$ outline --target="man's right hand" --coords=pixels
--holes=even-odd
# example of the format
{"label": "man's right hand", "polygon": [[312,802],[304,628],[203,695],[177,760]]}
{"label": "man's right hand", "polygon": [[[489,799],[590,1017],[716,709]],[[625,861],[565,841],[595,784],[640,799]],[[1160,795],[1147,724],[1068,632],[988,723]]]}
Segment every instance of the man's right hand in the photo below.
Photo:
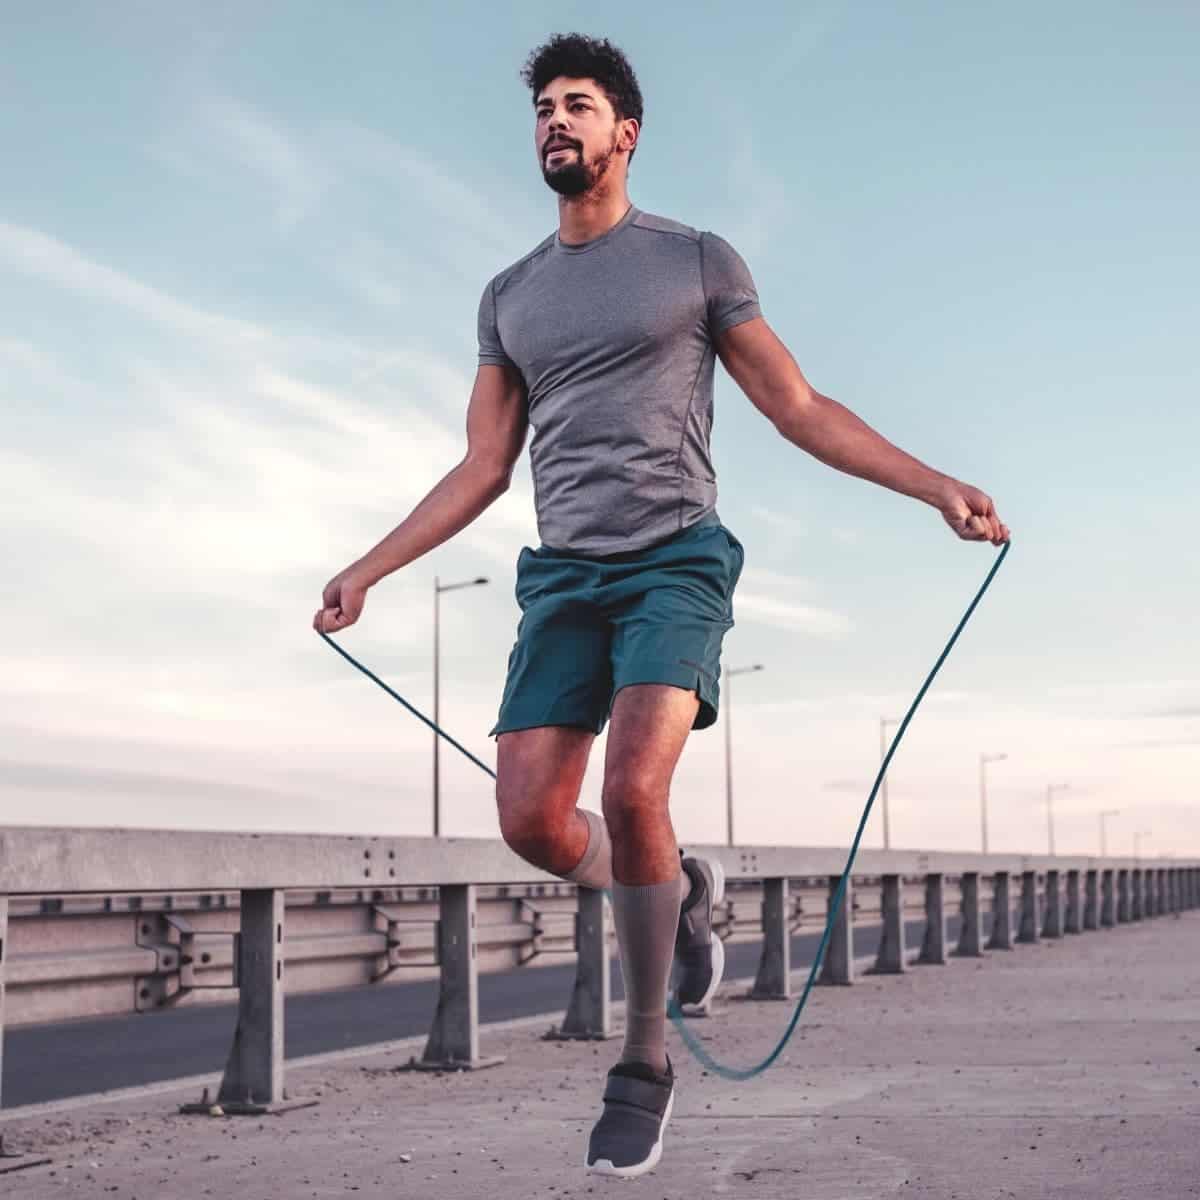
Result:
{"label": "man's right hand", "polygon": [[322,608],[316,612],[312,626],[316,631],[328,633],[340,630],[354,623],[362,612],[368,586],[352,565],[342,571],[327,583],[322,594]]}

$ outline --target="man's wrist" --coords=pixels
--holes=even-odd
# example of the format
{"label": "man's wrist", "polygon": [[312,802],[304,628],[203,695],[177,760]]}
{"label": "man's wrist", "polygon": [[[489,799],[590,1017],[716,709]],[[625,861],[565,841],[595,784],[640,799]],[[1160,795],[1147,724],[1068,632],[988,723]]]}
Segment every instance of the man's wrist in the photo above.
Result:
{"label": "man's wrist", "polygon": [[927,479],[923,481],[919,491],[915,493],[916,498],[938,509],[944,508],[949,493],[956,482],[952,477],[935,471],[930,471]]}
{"label": "man's wrist", "polygon": [[380,570],[378,564],[373,564],[368,555],[352,564],[348,571],[349,576],[358,584],[365,589],[372,587],[382,579],[389,572]]}

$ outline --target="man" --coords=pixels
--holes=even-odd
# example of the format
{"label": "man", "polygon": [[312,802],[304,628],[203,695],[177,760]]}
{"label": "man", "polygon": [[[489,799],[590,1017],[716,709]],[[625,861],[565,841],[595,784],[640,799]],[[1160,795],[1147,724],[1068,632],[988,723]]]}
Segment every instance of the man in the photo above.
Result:
{"label": "man", "polygon": [[[506,490],[529,427],[540,545],[519,553],[516,592],[522,612],[497,723],[499,825],[506,842],[532,864],[583,886],[610,889],[627,997],[625,1043],[605,1087],[603,1112],[588,1141],[587,1168],[619,1176],[639,1176],[657,1164],[674,1096],[674,1075],[665,1044],[667,987],[674,949],[679,961],[678,1002],[704,1006],[720,983],[724,954],[710,922],[724,890],[719,864],[681,857],[668,813],[669,784],[689,732],[717,720],[720,641],[732,623],[732,597],[743,563],[742,545],[715,515],[716,486],[709,450],[715,356],[784,437],[829,465],[930,503],[962,539],[1000,543],[1009,537],[988,496],[922,464],[889,443],[836,401],[815,392],[763,318],[751,274],[734,249],[720,237],[640,210],[627,197],[627,175],[642,127],[642,96],[627,58],[608,41],[558,35],[530,55],[521,75],[534,96],[534,146],[545,181],[558,195],[559,228],[485,287],[478,310],[479,366],[468,409],[466,456],[391,534],[327,584],[314,628],[339,631],[359,618],[367,588],[455,535]],[[610,718],[602,799],[603,816],[576,807],[591,745]]]}

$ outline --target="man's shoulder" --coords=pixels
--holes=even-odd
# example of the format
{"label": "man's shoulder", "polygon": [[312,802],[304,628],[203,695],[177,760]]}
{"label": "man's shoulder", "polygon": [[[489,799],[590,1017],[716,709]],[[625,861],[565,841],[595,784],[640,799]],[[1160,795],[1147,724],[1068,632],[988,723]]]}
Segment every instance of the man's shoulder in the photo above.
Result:
{"label": "man's shoulder", "polygon": [[693,242],[699,242],[704,233],[685,223],[657,214],[641,211],[631,224],[636,228],[654,233],[681,237]]}
{"label": "man's shoulder", "polygon": [[548,235],[531,250],[493,276],[488,285],[498,290],[511,281],[522,276],[549,251],[555,241],[556,234],[552,232]]}

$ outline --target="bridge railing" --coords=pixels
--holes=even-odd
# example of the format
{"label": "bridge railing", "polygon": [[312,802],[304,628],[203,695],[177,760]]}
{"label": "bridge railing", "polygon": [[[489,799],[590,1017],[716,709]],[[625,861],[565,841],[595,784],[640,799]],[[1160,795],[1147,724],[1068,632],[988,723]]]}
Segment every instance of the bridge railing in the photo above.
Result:
{"label": "bridge railing", "polygon": [[[549,950],[575,954],[576,975],[558,1037],[605,1038],[615,1033],[610,991],[612,920],[601,892],[574,888],[522,861],[499,840],[153,830],[12,827],[0,830],[0,1056],[8,976],[23,989],[85,978],[136,981],[134,1008],[156,1007],[213,987],[238,988],[238,1022],[217,1101],[228,1111],[259,1111],[283,1100],[283,1009],[285,992],[329,985],[330,960],[355,960],[382,981],[398,966],[424,964],[439,979],[439,997],[427,1043],[416,1069],[471,1069],[496,1061],[480,1054],[477,980],[482,954],[525,961]],[[1184,861],[862,850],[822,966],[822,983],[852,984],[854,911],[869,912],[883,925],[874,969],[884,973],[907,970],[905,883],[917,886],[924,923],[917,963],[941,964],[952,954],[966,956],[1180,911],[1200,905],[1200,866]],[[797,905],[819,880],[828,899],[835,892],[846,857],[841,848],[688,846],[720,860],[730,881],[731,903],[717,925],[722,936],[758,936],[762,946],[751,996],[790,998],[790,936],[805,917],[823,925],[824,905]],[[13,957],[9,923],[56,916],[112,916],[122,897],[139,904],[133,947],[89,947],[53,939]],[[372,927],[330,935],[311,926],[308,910],[331,906],[335,895],[370,912]],[[957,891],[961,929],[953,949],[947,937],[947,889]],[[481,902],[492,914],[511,918],[480,923]],[[757,921],[744,916],[752,894],[759,907]],[[110,908],[96,915],[97,898]]]}

